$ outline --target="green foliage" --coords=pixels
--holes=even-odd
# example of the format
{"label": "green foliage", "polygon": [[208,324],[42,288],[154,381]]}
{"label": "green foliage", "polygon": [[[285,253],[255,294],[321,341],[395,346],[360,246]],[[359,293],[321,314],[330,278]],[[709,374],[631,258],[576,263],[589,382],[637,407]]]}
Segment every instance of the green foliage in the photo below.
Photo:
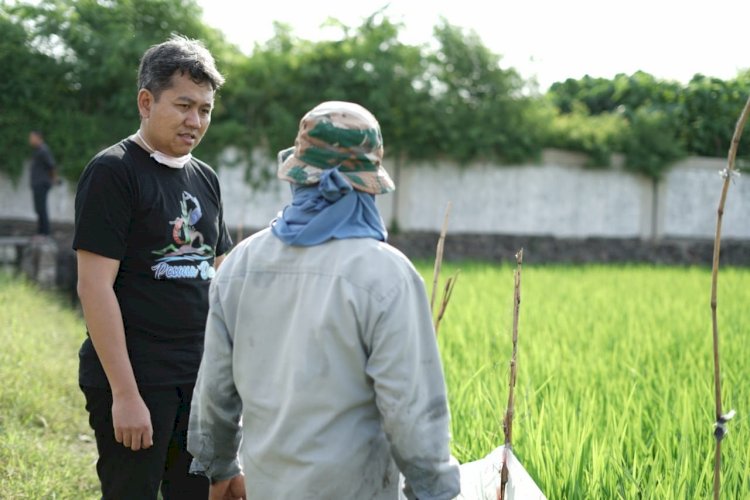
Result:
{"label": "green foliage", "polygon": [[242,144],[248,152],[258,147],[273,155],[279,150],[293,145],[299,121],[303,114],[320,102],[326,100],[346,100],[358,102],[372,111],[380,120],[388,155],[400,155],[409,144],[408,138],[419,134],[410,127],[420,115],[419,108],[429,104],[427,91],[417,92],[413,85],[421,76],[420,67],[423,63],[419,48],[405,45],[397,40],[398,27],[376,13],[365,21],[355,34],[341,25],[342,39],[312,43],[295,39],[287,27],[277,24],[275,36],[265,44],[257,47],[251,56],[237,67],[233,80],[228,80],[223,99],[231,119],[243,124],[248,134]]}
{"label": "green foliage", "polygon": [[[372,110],[382,125],[388,162],[393,165],[408,165],[408,160],[447,160],[463,164],[473,161],[519,164],[536,158],[543,147],[558,147],[588,153],[591,166],[607,166],[613,153],[625,153],[627,168],[656,178],[677,159],[687,154],[725,156],[737,117],[750,90],[750,71],[728,81],[696,75],[688,85],[659,80],[647,73],[619,74],[612,79],[588,77],[556,83],[541,97],[512,68],[503,67],[501,56],[488,49],[477,35],[441,20],[434,29],[434,44],[412,46],[399,40],[402,26],[389,20],[383,8],[365,19],[360,26],[350,27],[332,19],[327,24],[340,32],[336,39],[313,42],[295,37],[290,27],[276,23],[274,36],[246,56],[203,23],[196,0],[30,0],[16,2],[0,1],[0,64],[14,69],[0,85],[0,147],[5,153],[0,170],[17,176],[30,152],[26,143],[29,129],[42,129],[66,176],[75,180],[93,153],[136,130],[138,117],[135,103],[137,66],[144,49],[176,32],[205,41],[228,80],[217,99],[212,126],[196,154],[214,164],[229,145],[235,147],[237,161],[252,160],[261,152],[269,156],[293,144],[300,116],[323,100],[353,100]],[[257,167],[248,172],[248,181],[258,183],[273,173]],[[750,128],[743,142],[750,140]]]}
{"label": "green foliage", "polygon": [[632,75],[618,74],[611,80],[603,78],[595,78],[587,75],[579,80],[571,79],[555,83],[550,88],[548,95],[551,100],[562,113],[569,113],[582,106],[592,115],[615,112],[630,112],[645,106],[664,108],[677,103],[681,95],[682,87],[676,82],[658,80],[648,73],[638,71]]}
{"label": "green foliage", "polygon": [[[706,156],[726,156],[738,117],[750,93],[750,70],[738,74],[737,78],[725,81],[696,74],[684,90],[684,95],[680,117],[684,125],[682,132],[686,146],[691,153]],[[746,146],[750,138],[750,130],[746,127],[741,143]],[[750,156],[745,148],[744,156],[741,149],[739,154],[746,157]]]}
{"label": "green foliage", "polygon": [[682,139],[678,137],[679,131],[676,118],[661,110],[645,107],[641,107],[631,113],[628,133],[625,138],[623,150],[626,157],[626,167],[634,171],[639,172],[653,178],[660,177],[665,168],[686,154]]}
{"label": "green foliage", "polygon": [[[661,81],[646,73],[637,72],[630,76],[620,74],[611,80],[586,76],[579,80],[570,79],[552,85],[546,97],[566,116],[588,112],[591,121],[616,112],[627,118],[628,126],[619,142],[602,144],[595,154],[606,154],[606,149],[612,147],[611,152],[617,151],[625,153],[628,168],[652,177],[657,177],[676,160],[688,154],[721,157],[727,154],[737,118],[750,94],[750,72],[740,73],[737,78],[726,81],[697,75],[685,86],[669,81]],[[741,143],[745,145],[750,138],[750,130],[746,130]],[[573,140],[572,148],[588,152],[586,147],[577,147]],[[585,130],[587,126],[580,122],[580,126]]]}
{"label": "green foliage", "polygon": [[[0,149],[3,153],[3,157],[0,161],[0,170],[17,177],[21,172],[24,161],[29,154],[28,137],[29,131],[36,129],[47,130],[47,125],[58,121],[64,116],[71,114],[71,92],[65,81],[68,66],[57,62],[51,57],[33,50],[29,47],[30,39],[26,30],[5,10],[0,7],[0,67],[13,68],[0,82],[0,128],[3,132],[0,136]],[[48,140],[55,144],[59,144],[62,134],[55,136],[55,131],[69,134],[69,130],[49,130]]]}
{"label": "green foliage", "polygon": [[[4,170],[14,174],[19,172],[23,161],[29,154],[26,138],[32,127],[44,130],[47,141],[61,166],[63,175],[76,179],[87,162],[98,150],[132,133],[138,126],[138,117],[135,99],[137,88],[137,70],[141,55],[150,45],[163,41],[174,32],[201,39],[219,55],[228,52],[227,45],[215,31],[203,26],[196,0],[119,0],[115,1],[75,0],[46,0],[39,2],[21,2],[5,11],[0,19],[3,36],[0,48],[0,62],[15,69],[3,83],[6,87],[0,94],[4,108],[12,111],[0,115],[12,131],[10,137],[1,139],[8,142],[8,151],[12,151]],[[227,144],[215,144],[201,150],[215,153]]]}
{"label": "green foliage", "polygon": [[628,133],[628,122],[622,114],[609,112],[591,116],[585,107],[576,102],[569,113],[555,113],[552,118],[547,144],[553,147],[586,153],[589,157],[589,167],[609,167],[613,152],[621,151],[623,142]]}
{"label": "green foliage", "polygon": [[293,144],[299,120],[305,112],[323,100],[349,100],[361,103],[376,115],[381,123],[388,156],[392,158],[429,159],[448,158],[463,162],[480,157],[518,161],[537,153],[540,146],[538,129],[533,120],[533,101],[520,95],[523,82],[514,70],[501,70],[498,56],[489,51],[474,33],[467,33],[444,22],[434,30],[438,45],[437,50],[403,44],[398,38],[400,28],[379,12],[369,17],[355,31],[333,22],[342,31],[340,40],[311,43],[295,39],[287,26],[276,25],[276,35],[264,45],[257,46],[252,55],[237,69],[235,80],[227,83],[224,100],[232,119],[247,125],[249,138],[243,143],[249,150],[260,146],[272,154]]}
{"label": "green foliage", "polygon": [[444,20],[435,29],[434,33],[439,46],[437,51],[429,56],[430,70],[427,80],[432,82],[434,100],[433,109],[435,114],[425,118],[435,120],[436,134],[433,138],[435,153],[463,162],[480,159],[499,159],[506,162],[517,162],[529,159],[539,152],[541,144],[541,128],[536,120],[538,101],[523,95],[524,82],[515,70],[500,68],[500,57],[485,47],[477,35],[452,26]]}

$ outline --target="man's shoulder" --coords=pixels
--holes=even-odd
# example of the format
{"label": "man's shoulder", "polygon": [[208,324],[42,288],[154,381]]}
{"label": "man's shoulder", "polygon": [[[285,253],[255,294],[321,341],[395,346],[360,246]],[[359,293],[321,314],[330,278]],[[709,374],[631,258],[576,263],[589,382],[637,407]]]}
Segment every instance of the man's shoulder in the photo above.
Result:
{"label": "man's shoulder", "polygon": [[265,228],[238,243],[232,251],[236,259],[245,258],[255,262],[259,254],[267,258],[264,263],[272,263],[277,259],[288,259],[293,263],[305,268],[325,267],[329,272],[339,273],[345,276],[359,274],[354,270],[369,271],[382,277],[382,273],[402,273],[405,277],[416,272],[410,260],[400,251],[387,243],[370,238],[357,238],[333,240],[323,244],[310,247],[292,247],[281,242],[273,233],[270,228]]}
{"label": "man's shoulder", "polygon": [[332,266],[338,274],[350,281],[368,289],[389,289],[401,283],[411,282],[416,279],[421,279],[416,269],[411,262],[401,251],[387,243],[370,238],[358,238],[354,239],[334,240],[329,242]]}
{"label": "man's shoulder", "polygon": [[202,172],[206,175],[213,178],[218,178],[217,174],[214,168],[210,166],[207,162],[193,156],[190,161],[190,162],[194,167]]}
{"label": "man's shoulder", "polygon": [[213,281],[218,282],[228,279],[238,274],[242,275],[246,272],[248,267],[254,267],[260,265],[257,258],[253,255],[264,255],[268,253],[266,246],[275,244],[273,236],[268,228],[266,228],[238,242],[226,256],[220,267]]}
{"label": "man's shoulder", "polygon": [[132,140],[125,139],[100,151],[91,159],[84,169],[79,180],[79,188],[84,184],[88,184],[92,183],[97,184],[114,182],[119,183],[126,183],[130,181],[137,159],[137,146]]}
{"label": "man's shoulder", "polygon": [[103,149],[93,156],[86,168],[101,165],[116,166],[129,165],[134,161],[133,154],[138,146],[133,141],[126,138],[121,141]]}
{"label": "man's shoulder", "polygon": [[379,302],[394,296],[399,290],[410,289],[422,283],[422,278],[412,263],[401,251],[387,243],[370,238],[335,240],[331,242],[331,271],[354,287],[365,292],[372,298]]}
{"label": "man's shoulder", "polygon": [[230,254],[234,254],[238,260],[240,255],[246,258],[246,254],[256,252],[265,253],[268,251],[266,247],[269,245],[279,245],[280,241],[274,236],[269,228],[265,228],[251,235],[240,241],[235,245]]}
{"label": "man's shoulder", "polygon": [[355,255],[372,262],[392,266],[397,266],[407,268],[412,268],[413,266],[410,260],[398,249],[388,243],[371,238],[356,238],[352,239],[339,240],[337,244],[341,245],[344,252],[350,252]]}

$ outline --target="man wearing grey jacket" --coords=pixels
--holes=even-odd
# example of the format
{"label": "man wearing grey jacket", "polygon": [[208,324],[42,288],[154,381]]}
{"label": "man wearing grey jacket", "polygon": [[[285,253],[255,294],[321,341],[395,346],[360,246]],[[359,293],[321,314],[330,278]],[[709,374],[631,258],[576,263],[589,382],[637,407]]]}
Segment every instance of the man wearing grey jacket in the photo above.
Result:
{"label": "man wearing grey jacket", "polygon": [[187,447],[196,459],[194,465],[211,479],[211,498],[259,498],[288,499],[396,499],[402,493],[410,498],[447,500],[459,494],[459,469],[449,450],[449,414],[443,373],[423,281],[407,258],[385,242],[388,236],[373,197],[395,189],[381,162],[383,154],[382,135],[374,115],[358,104],[326,101],[303,116],[295,146],[279,153],[279,177],[292,183],[293,199],[268,228],[242,242],[232,251],[212,282],[204,352],[193,399]]}

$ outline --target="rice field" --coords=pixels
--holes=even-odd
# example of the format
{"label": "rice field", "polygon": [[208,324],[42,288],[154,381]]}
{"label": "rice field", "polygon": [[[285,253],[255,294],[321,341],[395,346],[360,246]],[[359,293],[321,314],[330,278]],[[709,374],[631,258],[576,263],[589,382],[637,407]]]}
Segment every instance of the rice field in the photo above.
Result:
{"label": "rice field", "polygon": [[[549,498],[670,498],[708,498],[712,495],[714,402],[709,269],[635,266],[609,266],[535,267],[526,265],[523,272],[513,444],[516,455]],[[444,267],[443,278],[460,268],[460,276],[441,327],[439,340],[449,390],[454,453],[461,462],[477,459],[503,443],[502,420],[507,404],[512,319],[513,268],[474,264]],[[724,269],[720,272],[718,307],[721,345],[724,412],[734,407],[739,415],[729,423],[730,432],[723,442],[722,498],[750,498],[750,432],[747,426],[750,365],[750,313],[750,269]],[[422,267],[428,286],[431,281],[430,264]]]}
{"label": "rice field", "polygon": [[[516,454],[549,499],[710,498],[712,489],[714,412],[709,298],[711,273],[708,269],[635,266],[524,266],[523,277],[513,444]],[[76,381],[77,349],[83,334],[83,320],[53,294],[41,293],[30,285],[0,274],[0,329],[4,342],[0,358],[0,498],[96,498],[98,490],[94,469],[95,453]],[[440,331],[439,341],[446,375],[452,416],[453,454],[462,462],[481,458],[503,442],[502,419],[507,403],[512,313],[513,267],[477,263],[445,264],[444,278],[460,268],[461,273]],[[750,498],[750,432],[747,425],[750,364],[750,313],[750,269],[721,269],[719,299],[724,408],[739,411],[723,444],[722,498]],[[430,288],[431,262],[419,265]]]}

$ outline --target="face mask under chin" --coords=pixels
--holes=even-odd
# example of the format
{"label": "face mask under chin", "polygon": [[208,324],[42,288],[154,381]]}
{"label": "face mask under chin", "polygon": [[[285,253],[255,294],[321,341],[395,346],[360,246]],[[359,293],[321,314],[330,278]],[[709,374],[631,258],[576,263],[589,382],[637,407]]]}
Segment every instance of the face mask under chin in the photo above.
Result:
{"label": "face mask under chin", "polygon": [[157,162],[168,167],[178,169],[183,168],[192,158],[192,154],[189,154],[178,157],[171,156],[156,150],[148,144],[139,129],[135,134],[148,149],[152,151],[150,155]]}

